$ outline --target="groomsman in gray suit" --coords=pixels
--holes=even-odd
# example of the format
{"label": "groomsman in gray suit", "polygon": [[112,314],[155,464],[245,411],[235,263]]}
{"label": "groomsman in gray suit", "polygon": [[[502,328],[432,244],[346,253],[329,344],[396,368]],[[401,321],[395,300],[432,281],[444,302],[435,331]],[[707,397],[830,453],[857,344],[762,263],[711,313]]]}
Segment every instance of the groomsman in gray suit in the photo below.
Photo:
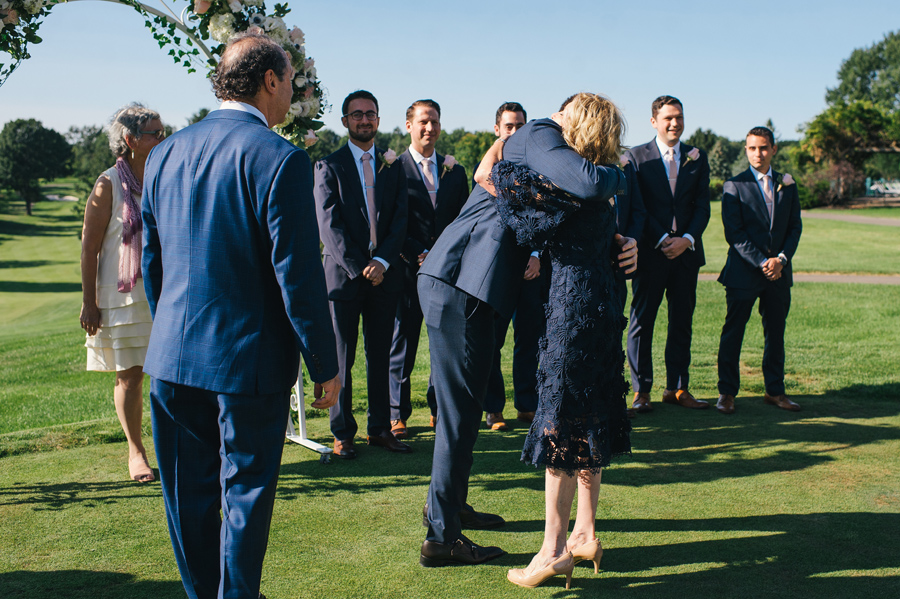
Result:
{"label": "groomsman in gray suit", "polygon": [[314,189],[320,237],[324,248],[324,267],[331,313],[338,349],[338,363],[343,386],[337,403],[330,411],[335,455],[345,459],[356,458],[354,439],[358,427],[352,412],[352,371],[361,317],[365,346],[368,393],[367,444],[402,453],[410,452],[411,448],[394,437],[390,430],[389,367],[394,318],[402,286],[402,272],[396,268],[407,229],[407,186],[405,174],[393,155],[375,147],[374,140],[379,122],[377,99],[368,91],[358,90],[347,96],[342,105],[342,124],[348,128],[349,143],[316,163]]}
{"label": "groomsman in gray suit", "polygon": [[[469,195],[465,169],[451,157],[438,154],[434,149],[441,133],[441,107],[433,100],[425,99],[414,102],[406,111],[406,128],[411,137],[411,145],[399,158],[406,176],[408,187],[408,218],[407,233],[396,269],[402,273],[403,287],[396,313],[391,351],[390,372],[391,431],[398,439],[408,436],[407,421],[412,412],[410,376],[414,367],[423,318],[417,291],[416,278],[419,267],[445,227],[456,218]],[[432,427],[436,413],[433,385],[429,384],[427,399],[432,412]]]}
{"label": "groomsman in gray suit", "polygon": [[661,96],[652,103],[651,124],[658,133],[653,140],[626,152],[624,160],[634,168],[640,193],[646,209],[644,231],[638,247],[641,258],[632,284],[633,296],[627,340],[627,353],[635,394],[632,408],[639,413],[651,411],[650,395],[653,385],[652,340],[657,312],[664,296],[668,303],[668,328],[665,353],[666,384],[662,401],[695,409],[709,408],[709,403],[694,398],[688,390],[692,324],[699,268],[706,262],[701,238],[710,217],[709,166],[705,152],[679,141],[684,129],[683,105],[673,96]]}
{"label": "groomsman in gray suit", "polygon": [[791,299],[792,273],[791,260],[797,248],[802,229],[798,191],[791,176],[774,171],[770,166],[777,149],[772,131],[764,127],[752,128],[746,138],[746,152],[751,167],[725,183],[722,204],[722,217],[726,239],[729,245],[727,261],[718,279],[726,288],[727,315],[721,334],[718,356],[719,396],[716,409],[723,414],[733,414],[740,382],[739,361],[745,328],[758,298],[765,339],[762,365],[765,386],[764,402],[789,411],[800,411],[800,406],[786,397],[784,381],[784,335]]}

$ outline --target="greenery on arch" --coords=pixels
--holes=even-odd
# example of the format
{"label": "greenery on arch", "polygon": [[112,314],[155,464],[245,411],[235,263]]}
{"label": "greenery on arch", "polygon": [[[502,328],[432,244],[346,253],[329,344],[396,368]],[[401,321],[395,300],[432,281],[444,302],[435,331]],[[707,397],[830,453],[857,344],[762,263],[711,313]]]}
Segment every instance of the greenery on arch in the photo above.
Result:
{"label": "greenery on arch", "polygon": [[[107,0],[132,7],[142,16],[161,50],[167,50],[174,62],[192,72],[200,70],[213,71],[231,35],[257,26],[282,45],[290,57],[295,71],[292,103],[285,122],[276,129],[286,137],[309,146],[316,141],[315,132],[324,124],[319,120],[326,106],[325,94],[317,75],[314,60],[306,54],[304,34],[298,27],[288,28],[283,19],[291,11],[286,4],[276,3],[270,12],[263,0],[194,0],[192,4],[183,0],[158,0],[168,13],[160,11],[137,0]],[[10,56],[12,63],[0,62],[0,86],[23,61],[29,58],[28,45],[42,43],[37,30],[54,6],[66,0],[0,0],[0,50]],[[185,4],[179,14],[173,6],[177,4]]]}

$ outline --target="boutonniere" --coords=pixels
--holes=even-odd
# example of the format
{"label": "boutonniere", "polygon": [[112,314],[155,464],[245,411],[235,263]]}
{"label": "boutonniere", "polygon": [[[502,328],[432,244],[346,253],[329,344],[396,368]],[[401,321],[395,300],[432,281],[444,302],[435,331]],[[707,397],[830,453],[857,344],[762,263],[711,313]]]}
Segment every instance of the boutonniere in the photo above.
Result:
{"label": "boutonniere", "polygon": [[390,149],[385,152],[378,155],[379,161],[381,163],[377,172],[380,173],[385,166],[390,167],[394,162],[397,158],[396,153]]}
{"label": "boutonniere", "polygon": [[442,172],[440,178],[441,178],[446,174],[452,170],[454,166],[458,164],[455,158],[451,155],[446,155],[444,160]]}
{"label": "boutonniere", "polygon": [[693,148],[687,153],[684,165],[687,165],[690,161],[694,161],[699,159],[700,153],[697,147]]}
{"label": "boutonniere", "polygon": [[795,184],[795,181],[791,175],[786,173],[782,177],[780,182],[776,190],[776,193],[781,191],[785,186],[789,186]]}

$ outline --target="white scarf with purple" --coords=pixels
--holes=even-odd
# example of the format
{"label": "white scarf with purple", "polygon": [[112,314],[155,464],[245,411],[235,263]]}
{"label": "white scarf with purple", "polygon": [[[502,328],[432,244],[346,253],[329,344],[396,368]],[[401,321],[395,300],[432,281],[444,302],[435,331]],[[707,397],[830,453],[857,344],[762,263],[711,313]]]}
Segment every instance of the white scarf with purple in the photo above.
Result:
{"label": "white scarf with purple", "polygon": [[134,198],[134,190],[141,190],[143,184],[137,180],[128,162],[120,156],[116,162],[116,169],[122,184],[124,197],[123,214],[123,250],[120,254],[118,273],[118,292],[125,293],[132,291],[141,272],[142,223],[140,206]]}

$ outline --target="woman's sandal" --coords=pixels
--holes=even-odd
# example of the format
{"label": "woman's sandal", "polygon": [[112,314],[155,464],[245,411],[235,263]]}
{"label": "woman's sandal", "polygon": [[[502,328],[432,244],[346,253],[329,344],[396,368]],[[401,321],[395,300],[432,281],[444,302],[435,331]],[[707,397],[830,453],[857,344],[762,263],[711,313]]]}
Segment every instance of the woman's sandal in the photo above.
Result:
{"label": "woman's sandal", "polygon": [[131,459],[128,464],[130,478],[135,481],[146,483],[147,482],[151,482],[155,480],[155,476],[145,456],[139,455]]}

